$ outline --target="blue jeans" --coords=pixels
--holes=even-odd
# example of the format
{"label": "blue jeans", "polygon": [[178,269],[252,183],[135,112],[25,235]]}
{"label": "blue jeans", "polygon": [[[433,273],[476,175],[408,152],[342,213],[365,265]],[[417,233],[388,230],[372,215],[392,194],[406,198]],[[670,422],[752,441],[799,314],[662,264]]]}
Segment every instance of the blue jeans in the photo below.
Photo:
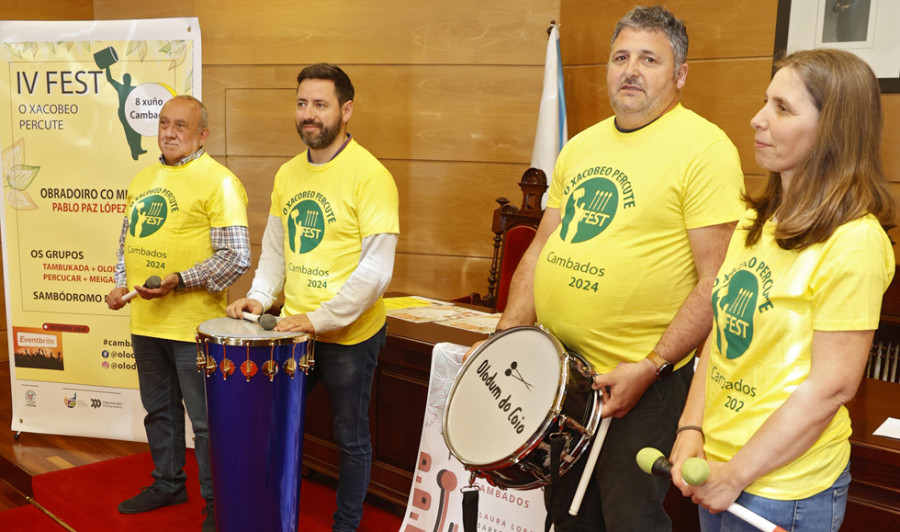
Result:
{"label": "blue jeans", "polygon": [[155,468],[152,475],[155,480],[154,485],[158,490],[168,493],[174,493],[182,489],[186,480],[186,475],[183,469],[185,462],[185,408],[190,419],[195,437],[194,443],[199,472],[201,494],[209,503],[213,499],[204,376],[196,367],[196,345],[192,343],[135,335],[131,335],[138,373],[142,404],[147,412],[144,422],[151,453]]}
{"label": "blue jeans", "polygon": [[[845,469],[832,486],[819,493],[807,498],[798,500],[774,500],[742,492],[735,502],[790,532],[836,532],[840,529],[844,516],[851,477],[848,464]],[[728,512],[713,514],[701,506],[699,510],[701,528],[702,532],[757,532],[757,528],[748,524],[738,517]]]}
{"label": "blue jeans", "polygon": [[350,532],[356,530],[362,518],[364,501],[369,483],[372,458],[372,445],[370,436],[368,411],[372,385],[378,356],[385,344],[386,326],[368,340],[354,345],[343,345],[321,342],[315,342],[315,368],[310,372],[308,390],[321,381],[325,386],[331,405],[334,435],[340,454],[337,500],[337,509],[333,516],[333,531]]}

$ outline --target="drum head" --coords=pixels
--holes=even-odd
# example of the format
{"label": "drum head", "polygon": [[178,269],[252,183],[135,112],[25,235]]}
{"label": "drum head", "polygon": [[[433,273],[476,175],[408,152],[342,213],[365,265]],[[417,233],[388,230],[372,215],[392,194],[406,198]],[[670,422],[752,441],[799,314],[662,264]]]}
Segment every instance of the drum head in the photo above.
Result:
{"label": "drum head", "polygon": [[198,335],[211,343],[227,345],[263,345],[267,346],[297,343],[306,341],[307,337],[305,333],[299,332],[279,332],[263,329],[256,323],[247,320],[224,317],[205,321],[198,326]]}
{"label": "drum head", "polygon": [[444,421],[445,439],[451,451],[465,466],[480,466],[493,464],[520,453],[532,437],[537,435],[547,419],[555,417],[551,412],[561,389],[564,354],[556,341],[541,329],[524,327],[505,332],[485,342],[467,361],[455,381],[448,398]]}

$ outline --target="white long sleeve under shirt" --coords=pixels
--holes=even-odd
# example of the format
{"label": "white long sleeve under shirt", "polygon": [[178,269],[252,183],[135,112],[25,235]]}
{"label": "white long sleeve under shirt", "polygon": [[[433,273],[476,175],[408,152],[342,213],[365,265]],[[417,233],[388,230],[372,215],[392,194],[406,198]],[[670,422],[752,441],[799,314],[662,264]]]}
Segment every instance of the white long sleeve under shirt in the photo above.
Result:
{"label": "white long sleeve under shirt", "polygon": [[[307,314],[317,334],[339,329],[352,323],[381,297],[391,280],[398,235],[391,233],[380,233],[363,239],[360,259],[357,267],[331,300],[326,301],[317,309]],[[265,310],[270,308],[284,287],[285,277],[284,250],[284,230],[279,217],[269,215],[262,242],[262,249],[258,267],[247,297],[260,302]]]}

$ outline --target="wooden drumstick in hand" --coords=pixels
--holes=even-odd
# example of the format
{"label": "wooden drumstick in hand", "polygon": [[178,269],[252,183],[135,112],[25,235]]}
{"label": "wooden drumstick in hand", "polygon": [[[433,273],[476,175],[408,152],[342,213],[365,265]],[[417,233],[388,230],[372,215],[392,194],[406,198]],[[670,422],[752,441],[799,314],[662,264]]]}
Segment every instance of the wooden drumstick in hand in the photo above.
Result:
{"label": "wooden drumstick in hand", "polygon": [[[647,473],[671,479],[672,463],[657,449],[647,447],[640,450],[636,457],[637,463],[642,470]],[[687,483],[693,486],[702,486],[708,480],[710,473],[709,464],[703,459],[692,457],[684,461],[681,470],[682,476]],[[744,507],[736,503],[732,503],[726,510],[760,530],[766,532],[787,532],[786,530]]]}
{"label": "wooden drumstick in hand", "polygon": [[[145,288],[154,289],[161,287],[161,277],[154,275],[147,278],[147,279],[143,285]],[[131,290],[131,291],[122,296],[122,300],[126,302],[133,298],[138,294],[137,290]]]}
{"label": "wooden drumstick in hand", "polygon": [[[576,516],[579,512],[582,501],[588,485],[591,480],[602,445],[608,431],[611,418],[603,418],[594,437],[594,442],[588,457],[579,483],[568,512],[572,516]],[[597,401],[602,401],[602,392],[596,391]]]}

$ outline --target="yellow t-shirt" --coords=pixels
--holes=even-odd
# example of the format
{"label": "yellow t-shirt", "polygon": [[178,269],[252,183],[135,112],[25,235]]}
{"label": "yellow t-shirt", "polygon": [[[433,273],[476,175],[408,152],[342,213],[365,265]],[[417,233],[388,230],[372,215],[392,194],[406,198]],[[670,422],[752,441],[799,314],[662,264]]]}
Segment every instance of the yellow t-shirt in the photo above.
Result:
{"label": "yellow t-shirt", "polygon": [[[243,186],[233,173],[206,154],[182,166],[174,167],[156,163],[139,172],[128,188],[127,201],[130,227],[125,239],[124,252],[127,286],[143,284],[150,275],[164,277],[169,273],[183,271],[213,255],[209,232],[211,227],[247,226],[246,206],[248,200]],[[207,320],[224,316],[228,291],[213,294],[203,289],[193,289],[183,292],[173,291],[163,298],[145,300],[139,297],[131,300],[131,330],[133,334],[193,342],[198,324]]]}
{"label": "yellow t-shirt", "polygon": [[[746,229],[756,213],[748,211],[731,241],[712,294],[715,322],[707,375],[703,425],[707,458],[725,462],[735,455],[769,417],[809,375],[813,331],[875,330],[879,324],[881,301],[894,272],[894,256],[889,239],[872,214],[840,226],[826,242],[798,251],[781,249],[773,237],[774,223],[768,221],[758,242],[750,248],[745,247]],[[847,410],[842,406],[816,442],[797,459],[753,482],[745,491],[775,500],[795,500],[811,496],[833,485],[849,460],[851,427]]]}
{"label": "yellow t-shirt", "polygon": [[[621,361],[634,362],[644,358],[655,345],[698,280],[687,230],[738,220],[744,208],[740,199],[743,177],[736,148],[718,127],[679,105],[649,125],[627,134],[616,130],[612,117],[582,132],[567,143],[558,158],[546,207],[559,209],[562,222],[542,250],[535,270],[534,297],[538,320],[571,349],[585,356],[598,372],[609,372]],[[690,355],[675,366],[680,367],[689,361]]]}
{"label": "yellow t-shirt", "polygon": [[[271,199],[270,214],[281,218],[284,231],[285,281],[285,303],[281,314],[286,316],[314,311],[325,301],[331,300],[358,266],[364,237],[382,233],[399,233],[398,194],[393,178],[387,169],[363,147],[351,139],[338,156],[323,165],[310,165],[305,151],[282,166],[277,173]],[[317,335],[318,339],[332,343],[351,345],[364,341],[379,331],[387,319],[383,301],[380,297],[375,304],[364,311],[356,321],[346,327]]]}

